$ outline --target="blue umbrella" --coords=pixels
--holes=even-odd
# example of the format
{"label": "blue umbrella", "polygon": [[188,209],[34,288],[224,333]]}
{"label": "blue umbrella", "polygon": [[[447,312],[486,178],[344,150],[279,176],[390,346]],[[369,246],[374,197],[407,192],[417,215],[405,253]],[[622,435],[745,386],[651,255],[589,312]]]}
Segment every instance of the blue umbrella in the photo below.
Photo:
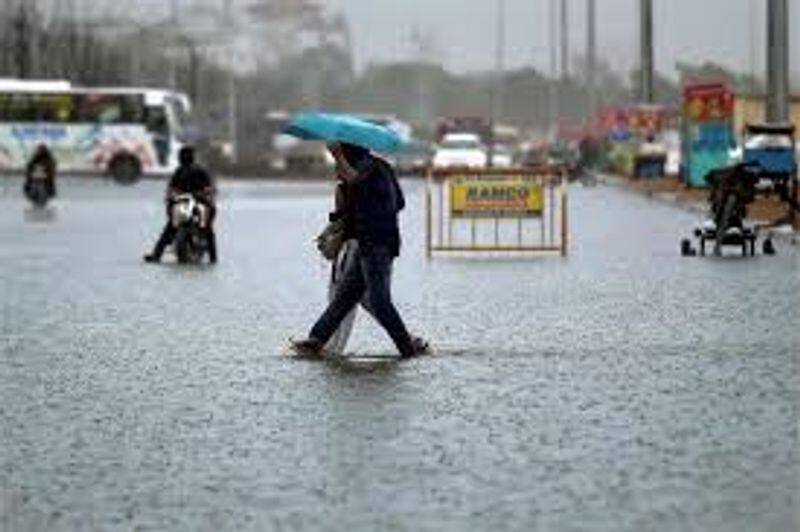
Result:
{"label": "blue umbrella", "polygon": [[302,113],[295,116],[283,129],[284,133],[306,140],[316,140],[330,142],[340,142],[352,144],[378,152],[387,153],[397,152],[402,148],[404,143],[398,134],[390,129],[350,115],[321,113]]}

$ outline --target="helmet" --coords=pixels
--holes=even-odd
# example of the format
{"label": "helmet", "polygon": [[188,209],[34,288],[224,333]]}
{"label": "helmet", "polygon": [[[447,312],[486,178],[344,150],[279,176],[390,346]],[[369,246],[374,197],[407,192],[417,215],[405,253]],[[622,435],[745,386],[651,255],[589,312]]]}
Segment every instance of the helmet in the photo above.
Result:
{"label": "helmet", "polygon": [[195,147],[186,145],[182,147],[179,151],[178,157],[179,163],[183,166],[189,166],[195,163]]}

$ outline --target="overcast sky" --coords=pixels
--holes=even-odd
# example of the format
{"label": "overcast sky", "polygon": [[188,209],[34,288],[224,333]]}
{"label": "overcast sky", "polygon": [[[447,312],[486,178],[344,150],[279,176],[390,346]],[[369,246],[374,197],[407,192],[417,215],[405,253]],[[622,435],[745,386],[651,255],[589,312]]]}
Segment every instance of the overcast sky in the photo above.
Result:
{"label": "overcast sky", "polygon": [[[435,39],[438,58],[454,71],[485,70],[494,66],[498,0],[328,0],[333,6],[343,9],[351,24],[357,64],[361,67],[369,63],[412,58],[415,52],[412,42],[413,27],[417,27]],[[711,60],[745,71],[753,69],[763,78],[765,47],[765,0],[654,0],[656,64],[659,71],[673,76],[675,62],[679,60],[696,62]],[[546,70],[548,63],[549,0],[506,0],[507,48],[506,61],[509,66],[535,65]],[[638,40],[638,0],[596,0],[598,15],[598,44],[601,56],[615,67],[628,70],[636,63]],[[584,53],[586,29],[586,0],[569,0],[571,55]],[[800,88],[800,0],[789,0],[792,12],[791,68],[795,86]]]}

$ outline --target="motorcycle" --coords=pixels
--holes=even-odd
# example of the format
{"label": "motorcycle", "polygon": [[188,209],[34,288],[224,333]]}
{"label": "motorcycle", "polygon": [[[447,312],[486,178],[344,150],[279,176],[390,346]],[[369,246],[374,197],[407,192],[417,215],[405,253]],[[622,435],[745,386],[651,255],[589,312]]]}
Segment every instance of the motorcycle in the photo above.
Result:
{"label": "motorcycle", "polygon": [[49,179],[47,169],[43,164],[38,164],[33,166],[29,174],[27,175],[23,190],[25,195],[34,206],[38,208],[44,208],[53,195],[52,186],[48,183]]}
{"label": "motorcycle", "polygon": [[201,262],[204,255],[208,250],[207,226],[208,220],[208,208],[191,194],[179,194],[174,197],[172,204],[171,221],[176,231],[173,246],[176,257],[179,263],[197,264]]}

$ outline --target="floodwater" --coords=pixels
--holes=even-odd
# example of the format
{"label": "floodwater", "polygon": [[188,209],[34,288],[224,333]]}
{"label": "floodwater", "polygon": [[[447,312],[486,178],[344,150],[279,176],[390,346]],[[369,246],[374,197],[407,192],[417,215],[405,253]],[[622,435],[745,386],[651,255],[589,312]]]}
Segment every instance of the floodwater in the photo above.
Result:
{"label": "floodwater", "polygon": [[285,339],[304,335],[324,305],[327,272],[312,243],[330,204],[330,187],[324,184],[223,182],[218,230],[221,262],[215,267],[146,266],[140,260],[163,224],[162,183],[149,181],[122,188],[102,180],[63,179],[60,196],[46,214],[31,213],[21,197],[19,179],[3,178],[0,191],[0,530],[462,530],[783,532],[800,529],[798,443],[800,320],[800,262],[797,249],[779,241],[777,257],[680,258],[679,239],[689,233],[696,216],[609,187],[571,190],[572,240],[571,256],[501,261],[452,259],[426,260],[422,251],[422,188],[418,182],[404,182],[410,205],[403,217],[405,248],[395,270],[394,296],[411,329],[431,339],[438,352],[428,357],[397,363],[390,343],[368,317],[359,318],[349,349],[370,359],[333,362],[298,360],[284,354]]}

